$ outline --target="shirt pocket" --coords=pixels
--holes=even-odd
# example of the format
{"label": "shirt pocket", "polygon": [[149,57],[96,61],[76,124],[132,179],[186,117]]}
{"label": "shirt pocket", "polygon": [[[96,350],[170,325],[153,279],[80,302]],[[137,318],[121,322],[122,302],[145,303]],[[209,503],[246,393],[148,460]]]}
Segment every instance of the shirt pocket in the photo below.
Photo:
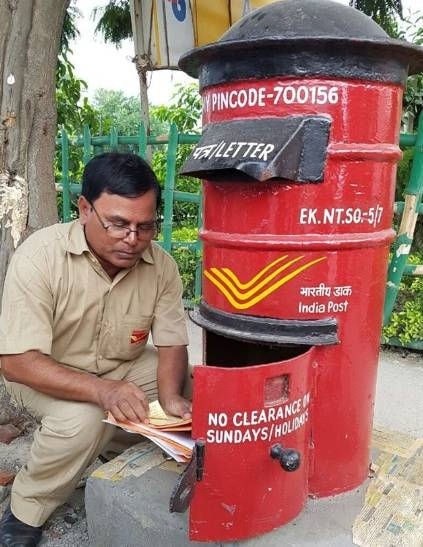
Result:
{"label": "shirt pocket", "polygon": [[152,320],[151,316],[139,316],[125,315],[119,323],[109,324],[103,343],[102,355],[107,359],[114,360],[134,360],[140,356],[147,342],[149,336]]}

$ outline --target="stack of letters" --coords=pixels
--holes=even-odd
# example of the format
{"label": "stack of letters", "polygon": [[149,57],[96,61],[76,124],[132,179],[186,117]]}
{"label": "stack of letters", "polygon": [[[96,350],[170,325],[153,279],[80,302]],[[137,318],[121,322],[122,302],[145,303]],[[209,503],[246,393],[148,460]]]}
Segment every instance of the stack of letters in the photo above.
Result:
{"label": "stack of letters", "polygon": [[150,402],[149,423],[136,423],[128,421],[122,422],[118,422],[109,414],[106,422],[117,426],[131,433],[137,433],[146,437],[156,444],[170,456],[179,462],[188,462],[191,458],[194,442],[191,437],[191,419],[184,419],[168,415],[162,409],[158,401]]}

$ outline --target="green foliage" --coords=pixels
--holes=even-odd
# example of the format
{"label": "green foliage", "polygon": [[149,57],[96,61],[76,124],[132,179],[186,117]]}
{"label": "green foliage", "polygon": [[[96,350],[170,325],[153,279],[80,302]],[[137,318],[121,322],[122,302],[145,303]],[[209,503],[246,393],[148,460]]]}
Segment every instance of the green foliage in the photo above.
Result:
{"label": "green foliage", "polygon": [[[177,263],[183,284],[184,288],[183,296],[185,300],[194,301],[195,297],[195,273],[201,259],[201,254],[194,249],[187,246],[180,246],[172,250],[172,255]],[[181,242],[196,242],[198,238],[198,229],[196,228],[183,227],[173,231],[172,236],[172,241]]]}
{"label": "green foliage", "polygon": [[94,11],[94,18],[98,13],[102,13],[95,30],[103,35],[105,42],[112,42],[116,47],[120,47],[121,40],[132,37],[132,30],[129,3],[129,0],[109,0],[108,4],[102,8],[96,8]]}
{"label": "green foliage", "polygon": [[394,31],[396,26],[395,21],[395,17],[398,16],[402,19],[402,4],[401,0],[350,0],[350,6],[354,7],[369,16],[385,30],[390,36],[392,31]]}
{"label": "green foliage", "polygon": [[126,96],[123,91],[119,91],[102,89],[97,89],[94,95],[93,104],[96,111],[99,127],[99,133],[105,135],[109,134],[112,126],[117,130],[118,134],[123,135],[136,135],[140,121],[141,111],[139,98],[134,96]]}
{"label": "green foliage", "polygon": [[[406,40],[420,46],[423,42],[423,16],[419,16],[413,15],[408,18],[404,18],[402,4],[401,0],[350,0],[350,6],[354,7],[369,16],[384,29],[391,38]],[[414,116],[415,124],[422,109],[423,85],[423,74],[409,76],[403,99],[403,106],[404,112],[409,112]]]}
{"label": "green foliage", "polygon": [[169,105],[154,106],[150,108],[151,117],[168,124],[175,123],[178,128],[179,132],[187,133],[191,132],[198,133],[200,129],[200,123],[202,107],[201,100],[198,90],[198,85],[195,83],[186,85],[177,84]]}
{"label": "green foliage", "polygon": [[88,124],[95,131],[97,127],[97,121],[96,114],[93,108],[89,103],[87,98],[82,98],[82,93],[86,90],[87,86],[85,82],[74,75],[74,66],[69,60],[67,55],[71,50],[67,52],[62,52],[59,57],[56,72],[56,93],[58,124],[59,127],[64,127],[69,134],[73,135],[81,133],[84,124]]}
{"label": "green foliage", "polygon": [[[141,117],[141,107],[139,97],[125,95],[123,91],[119,91],[102,89],[97,89],[94,95],[93,104],[99,129],[99,133],[105,135],[109,134],[112,127],[115,128],[119,135],[137,135]],[[169,124],[156,117],[153,110],[150,117],[150,130],[153,135],[167,134]]]}
{"label": "green foliage", "polygon": [[403,100],[403,104],[404,112],[409,112],[413,115],[414,119],[414,126],[416,129],[418,118],[422,110],[423,104],[423,74],[415,74],[417,75],[410,76],[407,80],[407,84],[404,95]]}
{"label": "green foliage", "polygon": [[395,200],[398,201],[403,201],[404,199],[405,190],[410,178],[413,157],[414,155],[414,148],[408,148],[403,152],[403,156],[401,160],[398,164],[397,171],[396,189]]}
{"label": "green foliage", "polygon": [[[420,73],[409,77],[407,80],[407,84],[404,95],[403,102],[404,111],[410,113],[414,116],[415,128],[417,125],[417,121],[423,106],[423,74]],[[418,16],[415,20],[407,19],[405,21],[405,25],[400,37],[403,38],[407,37],[407,40],[417,45],[423,45],[423,16]]]}
{"label": "green foliage", "polygon": [[[385,342],[392,338],[396,338],[404,345],[414,341],[419,341],[423,340],[423,277],[419,277],[405,276],[400,284],[400,289],[397,301],[389,323],[383,330],[383,335]],[[423,264],[423,253],[409,256],[409,264]]]}
{"label": "green foliage", "polygon": [[68,8],[64,18],[61,37],[60,42],[60,52],[69,51],[70,47],[70,42],[75,39],[79,36],[79,32],[76,26],[76,20],[80,17],[81,13],[79,9],[72,3]]}
{"label": "green foliage", "polygon": [[69,56],[72,52],[70,45],[71,41],[78,37],[79,33],[76,27],[76,21],[80,15],[80,11],[72,4],[68,9],[65,15],[61,38],[61,46],[56,71],[56,91],[57,113],[58,116],[57,123],[59,127],[64,127],[69,134],[77,134],[81,132],[84,124],[89,124],[96,131],[96,118],[94,110],[88,102],[87,98],[82,98],[82,94],[87,88],[86,82],[76,76],[74,72],[74,66],[70,61]]}

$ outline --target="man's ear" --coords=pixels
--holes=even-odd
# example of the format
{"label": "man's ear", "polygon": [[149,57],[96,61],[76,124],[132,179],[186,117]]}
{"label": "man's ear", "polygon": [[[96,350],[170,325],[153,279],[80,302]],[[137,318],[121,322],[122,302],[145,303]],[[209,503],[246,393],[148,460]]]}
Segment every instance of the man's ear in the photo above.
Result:
{"label": "man's ear", "polygon": [[82,225],[86,224],[89,218],[90,214],[92,210],[92,206],[84,196],[80,196],[78,199],[79,218]]}

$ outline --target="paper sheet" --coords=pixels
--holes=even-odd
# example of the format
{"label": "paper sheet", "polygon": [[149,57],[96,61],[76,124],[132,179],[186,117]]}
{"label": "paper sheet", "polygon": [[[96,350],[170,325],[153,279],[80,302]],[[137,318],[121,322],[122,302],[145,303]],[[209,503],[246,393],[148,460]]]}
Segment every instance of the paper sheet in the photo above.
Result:
{"label": "paper sheet", "polygon": [[162,448],[166,453],[177,461],[182,462],[186,462],[190,460],[194,444],[193,440],[188,432],[182,432],[164,431],[148,425],[147,424],[135,423],[129,421],[125,422],[118,422],[109,414],[108,418],[103,421],[119,427],[130,433],[135,433],[143,435]]}

